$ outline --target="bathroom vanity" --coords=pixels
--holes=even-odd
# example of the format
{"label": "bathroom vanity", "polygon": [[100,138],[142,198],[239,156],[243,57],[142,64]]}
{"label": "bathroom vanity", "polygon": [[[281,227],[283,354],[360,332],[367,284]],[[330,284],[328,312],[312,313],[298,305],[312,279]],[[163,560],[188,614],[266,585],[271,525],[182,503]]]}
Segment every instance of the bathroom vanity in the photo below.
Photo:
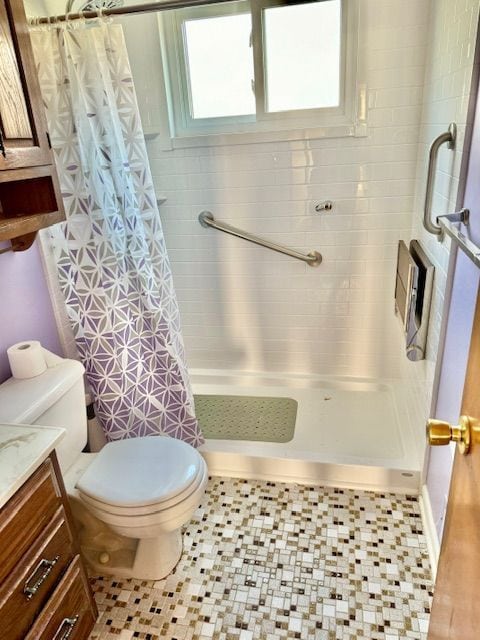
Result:
{"label": "bathroom vanity", "polygon": [[63,483],[54,449],[65,433],[59,428],[12,425],[0,425],[0,622],[1,636],[6,640],[86,640],[97,618],[97,611],[79,550]]}

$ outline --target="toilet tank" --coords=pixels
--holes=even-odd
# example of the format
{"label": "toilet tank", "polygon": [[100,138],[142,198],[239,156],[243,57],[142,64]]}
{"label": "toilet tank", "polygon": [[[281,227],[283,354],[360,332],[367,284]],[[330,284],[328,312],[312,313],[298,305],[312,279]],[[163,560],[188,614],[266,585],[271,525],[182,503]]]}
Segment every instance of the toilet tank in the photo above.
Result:
{"label": "toilet tank", "polygon": [[66,472],[80,454],[87,442],[87,424],[84,383],[83,379],[84,367],[80,362],[65,359],[58,364],[49,368],[42,374],[33,378],[25,379],[10,378],[0,385],[0,423],[22,424],[61,427],[66,429],[66,435],[56,447],[56,451],[62,471]]}

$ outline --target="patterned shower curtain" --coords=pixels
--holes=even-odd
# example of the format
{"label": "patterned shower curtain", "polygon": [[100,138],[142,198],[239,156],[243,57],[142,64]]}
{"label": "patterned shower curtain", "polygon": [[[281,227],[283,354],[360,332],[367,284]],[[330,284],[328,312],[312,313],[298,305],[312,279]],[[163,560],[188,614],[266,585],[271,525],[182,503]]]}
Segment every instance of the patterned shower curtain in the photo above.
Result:
{"label": "patterned shower curtain", "polygon": [[104,19],[89,21],[79,21],[31,30],[40,83],[66,212],[66,221],[49,229],[48,237],[80,356],[86,368],[88,381],[94,396],[97,414],[108,440],[165,433],[197,446],[204,442],[196,419],[185,359],[177,303],[156,200],[122,28]]}

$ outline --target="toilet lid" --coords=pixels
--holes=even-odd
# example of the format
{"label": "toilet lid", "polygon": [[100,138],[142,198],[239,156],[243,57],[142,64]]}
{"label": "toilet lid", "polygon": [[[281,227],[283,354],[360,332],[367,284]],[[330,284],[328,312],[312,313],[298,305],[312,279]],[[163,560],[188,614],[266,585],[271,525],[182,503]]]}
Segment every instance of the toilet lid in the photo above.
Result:
{"label": "toilet lid", "polygon": [[80,492],[106,504],[121,506],[139,506],[162,503],[185,491],[198,475],[202,459],[199,453],[192,447],[182,441],[165,436],[152,436],[121,440],[109,443],[101,450],[78,481],[76,486]]}

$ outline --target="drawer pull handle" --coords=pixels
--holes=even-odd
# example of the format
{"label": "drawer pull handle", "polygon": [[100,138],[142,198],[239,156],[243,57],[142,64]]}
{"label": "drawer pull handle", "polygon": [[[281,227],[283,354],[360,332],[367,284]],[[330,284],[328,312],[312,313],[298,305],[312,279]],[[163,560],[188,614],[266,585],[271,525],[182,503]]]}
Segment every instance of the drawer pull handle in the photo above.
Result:
{"label": "drawer pull handle", "polygon": [[[28,601],[36,594],[51,572],[53,568],[59,559],[58,555],[52,560],[42,559],[37,565],[26,581],[23,592],[27,597]],[[44,571],[39,575],[38,575],[40,571]]]}
{"label": "drawer pull handle", "polygon": [[52,640],[66,640],[70,637],[77,622],[79,618],[79,614],[72,618],[64,618],[61,623]]}

